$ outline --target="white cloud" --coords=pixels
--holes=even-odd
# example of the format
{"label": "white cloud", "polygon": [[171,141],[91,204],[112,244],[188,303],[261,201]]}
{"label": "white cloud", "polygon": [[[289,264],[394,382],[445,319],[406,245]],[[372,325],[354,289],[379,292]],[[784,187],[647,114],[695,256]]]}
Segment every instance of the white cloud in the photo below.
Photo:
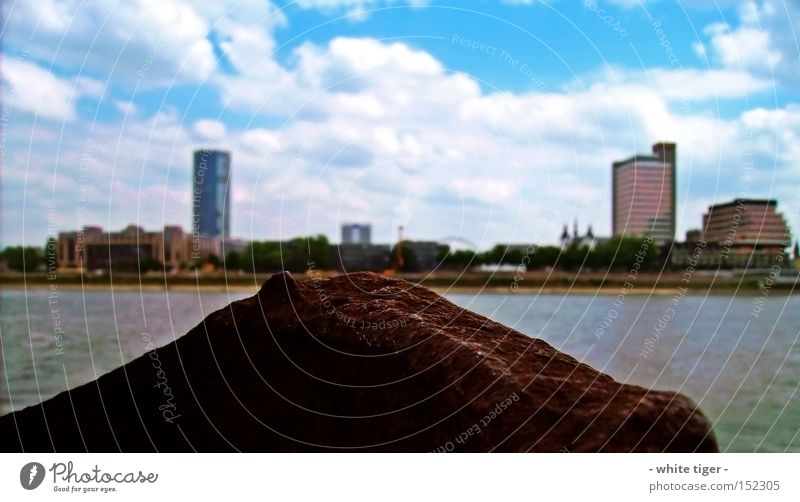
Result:
{"label": "white cloud", "polygon": [[245,147],[250,149],[253,153],[262,155],[278,151],[281,146],[276,134],[269,130],[256,128],[242,132],[241,137],[241,144]]}
{"label": "white cloud", "polygon": [[114,103],[115,108],[123,115],[132,115],[137,112],[137,108],[132,102],[123,100],[115,100]]}
{"label": "white cloud", "polygon": [[82,2],[78,0],[43,0],[39,2],[16,2],[12,13],[13,21],[5,35],[12,44],[23,46],[37,59],[55,62],[63,66],[83,69],[105,79],[110,78],[133,79],[145,64],[149,66],[146,73],[153,79],[169,79],[179,73],[197,78],[205,74],[213,67],[214,61],[211,45],[205,39],[209,26],[189,5],[177,0],[139,0],[127,3],[105,0]]}
{"label": "white cloud", "polygon": [[[744,117],[722,119],[702,110],[703,103],[740,98],[772,88],[769,80],[731,69],[638,71],[616,68],[592,74],[553,92],[482,92],[475,81],[466,75],[449,73],[432,55],[400,43],[386,43],[371,39],[337,38],[324,47],[308,43],[295,50],[296,67],[280,69],[282,81],[274,82],[260,75],[249,75],[246,89],[266,89],[270,92],[238,91],[227,95],[232,106],[257,113],[278,110],[290,119],[282,128],[236,133],[247,150],[236,154],[237,166],[250,161],[248,173],[262,173],[248,185],[264,195],[255,205],[274,215],[281,205],[268,206],[267,200],[287,200],[301,217],[280,222],[283,233],[301,233],[309,226],[336,235],[338,221],[371,215],[377,239],[389,240],[398,208],[407,199],[415,202],[408,226],[419,237],[441,237],[467,221],[467,238],[485,246],[495,241],[530,239],[533,231],[522,216],[552,209],[562,221],[591,221],[599,233],[608,232],[608,202],[610,163],[639,151],[648,151],[653,141],[677,140],[681,157],[681,182],[686,184],[687,203],[705,196],[714,183],[695,183],[698,178],[717,175],[718,166],[742,165],[738,156],[744,136],[752,134],[764,141],[757,149],[760,158],[768,159],[773,128],[747,126]],[[728,170],[716,198],[735,197],[735,177]],[[686,211],[685,229],[698,226],[700,215]],[[686,99],[697,105],[689,112],[678,107]]]}
{"label": "white cloud", "polygon": [[780,53],[771,50],[769,34],[760,28],[743,26],[732,31],[726,24],[716,23],[706,27],[704,31],[710,38],[710,42],[715,55],[724,66],[737,68],[756,69],[762,72],[766,71],[780,63],[782,58]]}
{"label": "white cloud", "polygon": [[732,27],[724,23],[713,23],[705,27],[704,32],[709,40],[706,48],[712,60],[726,67],[750,73],[763,78],[774,79],[793,88],[800,80],[800,66],[794,63],[798,58],[798,47],[796,41],[796,28],[800,23],[800,6],[795,2],[786,2],[775,0],[749,0],[739,5],[739,26]]}
{"label": "white cloud", "polygon": [[272,45],[268,35],[277,26],[285,24],[285,17],[267,0],[233,0],[197,3],[186,0],[135,0],[128,2],[101,0],[86,2],[79,0],[44,0],[36,2],[17,1],[9,11],[12,15],[3,36],[10,45],[27,51],[38,60],[56,63],[62,67],[79,68],[90,75],[131,87],[137,81],[146,86],[204,80],[215,68],[217,63],[210,34],[222,41],[224,52],[237,64],[250,64],[242,45],[267,51],[258,53],[260,58],[267,56]]}
{"label": "white cloud", "polygon": [[336,14],[343,11],[353,21],[363,21],[369,14],[369,10],[378,8],[382,5],[391,5],[397,3],[404,3],[412,7],[421,7],[428,4],[428,0],[323,0],[298,0],[297,5],[304,9],[313,9],[318,10],[326,14]]}
{"label": "white cloud", "polygon": [[707,51],[705,46],[701,41],[696,41],[692,43],[692,49],[696,56],[702,60],[707,60]]}
{"label": "white cloud", "polygon": [[[93,132],[96,143],[110,146],[96,154],[100,166],[115,166],[93,176],[94,202],[90,223],[110,219],[113,228],[141,220],[151,229],[168,222],[188,225],[190,210],[189,188],[190,152],[208,139],[233,151],[234,233],[245,237],[272,238],[320,232],[336,235],[341,220],[370,218],[375,226],[375,240],[389,241],[400,213],[413,239],[460,235],[484,247],[499,241],[556,240],[559,223],[551,235],[534,225],[532,216],[551,210],[561,222],[592,222],[598,234],[607,233],[610,163],[638,151],[647,151],[654,140],[678,141],[683,204],[734,197],[745,138],[754,138],[754,156],[787,187],[789,158],[775,158],[775,141],[800,143],[800,110],[790,106],[778,111],[756,110],[726,120],[703,110],[702,103],[741,97],[770,88],[770,78],[728,67],[704,71],[652,69],[641,72],[617,67],[586,75],[562,88],[521,93],[482,91],[475,78],[450,71],[429,53],[399,42],[389,43],[367,38],[337,37],[322,45],[307,43],[295,49],[288,65],[277,62],[272,31],[285,22],[280,13],[251,1],[252,12],[243,12],[212,28],[215,12],[198,10],[198,16],[220,35],[220,45],[234,71],[210,76],[227,105],[258,118],[268,114],[287,120],[282,125],[242,130],[208,118],[184,125],[178,112],[161,112],[151,119],[133,115],[123,129],[105,124]],[[59,185],[65,194],[74,193],[84,131],[77,127],[65,137]],[[52,160],[45,151],[38,152],[30,162],[30,169],[44,169]],[[31,194],[47,193],[47,178],[29,180]],[[688,211],[682,228],[697,227],[701,216]],[[699,106],[689,114],[676,105],[687,99]],[[773,196],[768,182],[752,188]],[[42,206],[26,214],[45,214]],[[707,192],[718,184],[719,193]]]}
{"label": "white cloud", "polygon": [[193,131],[196,133],[200,140],[217,140],[223,138],[226,132],[226,129],[224,124],[216,120],[203,119],[195,122],[193,126]]}
{"label": "white cloud", "polygon": [[653,68],[642,70],[635,70],[619,67],[609,67],[584,77],[568,85],[572,89],[578,89],[584,85],[600,88],[624,89],[632,95],[654,93],[670,101],[696,101],[738,99],[773,88],[773,82],[769,79],[756,76],[749,73],[727,68],[714,68],[705,70],[688,68],[676,69]]}
{"label": "white cloud", "polygon": [[610,0],[610,3],[620,6],[624,8],[629,8],[638,7],[648,3],[652,3],[652,0]]}
{"label": "white cloud", "polygon": [[26,112],[34,114],[38,117],[60,121],[72,121],[75,117],[74,102],[86,93],[94,94],[96,83],[86,79],[74,81],[58,77],[46,69],[31,62],[20,59],[4,59],[3,64],[2,80],[5,105]]}
{"label": "white cloud", "polygon": [[272,67],[276,66],[274,62],[273,53],[275,46],[273,34],[276,29],[287,25],[287,20],[282,11],[277,9],[269,1],[252,1],[237,4],[223,12],[205,12],[209,16],[215,20],[214,31],[220,39],[219,46],[231,64],[240,72],[246,73],[255,72],[263,72],[263,66]]}
{"label": "white cloud", "polygon": [[220,87],[224,104],[258,114],[274,114],[302,120],[323,120],[334,112],[339,115],[381,117],[385,107],[390,106],[410,116],[416,114],[424,101],[424,108],[450,107],[464,97],[479,95],[479,87],[474,81],[462,75],[447,75],[441,63],[427,53],[400,43],[384,44],[376,40],[338,37],[330,41],[326,48],[307,43],[295,50],[296,67],[293,71],[274,62],[266,62],[257,70],[237,75],[220,75],[214,79]]}

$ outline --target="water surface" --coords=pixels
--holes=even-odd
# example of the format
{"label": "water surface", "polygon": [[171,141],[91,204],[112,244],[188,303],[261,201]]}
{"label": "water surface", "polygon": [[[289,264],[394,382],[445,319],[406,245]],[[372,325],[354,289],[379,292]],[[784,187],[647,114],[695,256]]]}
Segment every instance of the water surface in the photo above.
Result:
{"label": "water surface", "polygon": [[[713,422],[722,449],[733,451],[800,451],[800,391],[800,296],[771,296],[758,313],[750,296],[686,296],[675,302],[671,296],[626,296],[622,302],[609,295],[567,295],[558,293],[537,295],[449,294],[450,300],[547,342],[623,382],[661,389],[679,390],[694,399]],[[249,294],[241,292],[89,291],[38,291],[0,290],[0,325],[5,377],[0,404],[3,412],[34,404],[67,389],[86,383],[146,352],[144,333],[149,334],[157,346],[169,343],[199,323],[209,313]]]}

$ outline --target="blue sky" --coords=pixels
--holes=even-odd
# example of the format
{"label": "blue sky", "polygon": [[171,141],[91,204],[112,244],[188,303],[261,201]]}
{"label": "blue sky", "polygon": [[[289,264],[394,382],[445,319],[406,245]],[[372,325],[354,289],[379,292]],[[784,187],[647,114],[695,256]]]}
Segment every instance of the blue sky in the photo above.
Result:
{"label": "blue sky", "polygon": [[372,222],[374,240],[389,242],[398,224],[404,224],[411,239],[462,237],[484,249],[495,242],[555,242],[564,223],[592,224],[598,235],[610,233],[610,163],[665,140],[678,142],[678,223],[680,233],[698,226],[707,205],[739,196],[776,198],[793,228],[800,224],[798,152],[800,67],[794,29],[800,18],[800,5],[773,0],[728,1],[440,1],[335,0],[192,2],[187,0],[47,1],[4,3],[2,82],[3,100],[3,244],[41,244],[49,234],[93,223],[115,230],[133,222],[153,230],[168,224],[190,225],[191,150],[207,145],[232,151],[233,234],[243,238],[274,239],[324,232],[337,241],[340,222]]}

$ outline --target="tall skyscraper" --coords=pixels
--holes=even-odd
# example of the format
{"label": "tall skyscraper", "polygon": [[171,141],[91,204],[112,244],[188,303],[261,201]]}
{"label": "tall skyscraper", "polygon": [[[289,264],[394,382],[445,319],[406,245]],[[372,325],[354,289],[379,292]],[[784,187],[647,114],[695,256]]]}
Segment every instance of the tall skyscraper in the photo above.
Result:
{"label": "tall skyscraper", "polygon": [[342,224],[341,229],[341,244],[348,244],[371,245],[371,225],[367,224]]}
{"label": "tall skyscraper", "polygon": [[230,238],[230,153],[222,151],[203,149],[194,152],[193,186],[193,209],[192,230],[193,234],[211,237],[225,236]]}
{"label": "tall skyscraper", "polygon": [[631,158],[613,163],[612,172],[612,231],[614,236],[651,236],[656,243],[663,244],[674,239],[676,228],[676,145],[672,143],[658,143],[652,146],[652,155],[635,155]]}

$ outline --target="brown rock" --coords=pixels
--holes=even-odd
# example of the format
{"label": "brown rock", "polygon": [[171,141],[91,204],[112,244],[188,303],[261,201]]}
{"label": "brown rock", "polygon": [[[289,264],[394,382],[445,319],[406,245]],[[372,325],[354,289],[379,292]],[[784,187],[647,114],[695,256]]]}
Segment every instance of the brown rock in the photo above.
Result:
{"label": "brown rock", "polygon": [[297,283],[288,273],[271,277],[257,295],[216,311],[185,336],[89,383],[34,406],[0,418],[0,448],[15,451],[312,451],[316,450],[403,451],[538,451],[607,452],[718,451],[709,423],[689,399],[677,393],[654,391],[620,383],[546,344],[459,307],[423,287],[369,273],[357,273],[330,279],[317,278]]}

